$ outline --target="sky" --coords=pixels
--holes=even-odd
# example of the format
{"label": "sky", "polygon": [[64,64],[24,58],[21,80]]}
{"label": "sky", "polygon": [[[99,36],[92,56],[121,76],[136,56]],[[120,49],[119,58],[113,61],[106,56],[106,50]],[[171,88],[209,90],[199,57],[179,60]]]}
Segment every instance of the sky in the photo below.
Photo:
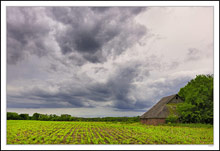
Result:
{"label": "sky", "polygon": [[163,97],[171,95],[176,93],[198,74],[213,74],[213,7],[35,7],[15,7],[9,6],[7,10],[6,18],[7,26],[7,111],[32,114],[36,112],[48,114],[70,114],[74,116],[91,117],[116,116],[140,116],[149,109]]}

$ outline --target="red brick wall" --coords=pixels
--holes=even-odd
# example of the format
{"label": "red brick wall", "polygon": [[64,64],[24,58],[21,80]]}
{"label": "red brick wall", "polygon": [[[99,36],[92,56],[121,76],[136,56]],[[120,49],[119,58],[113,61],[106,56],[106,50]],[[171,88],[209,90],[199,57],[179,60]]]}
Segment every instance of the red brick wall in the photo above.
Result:
{"label": "red brick wall", "polygon": [[141,119],[141,123],[143,124],[152,125],[165,124],[165,119]]}

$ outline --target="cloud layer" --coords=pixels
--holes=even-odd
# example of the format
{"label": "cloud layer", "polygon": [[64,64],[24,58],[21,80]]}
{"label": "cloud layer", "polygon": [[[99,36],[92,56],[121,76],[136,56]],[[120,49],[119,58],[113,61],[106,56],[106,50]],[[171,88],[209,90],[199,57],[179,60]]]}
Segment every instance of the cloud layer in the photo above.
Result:
{"label": "cloud layer", "polygon": [[[7,108],[94,108],[94,111],[97,107],[110,108],[119,111],[144,111],[149,108],[154,104],[162,97],[175,93],[197,74],[213,73],[213,51],[211,45],[213,42],[211,24],[201,24],[212,15],[212,8],[188,8],[188,12],[185,17],[182,8],[166,8],[166,9],[154,7],[7,7]],[[188,20],[192,19],[191,23],[195,31],[195,35],[201,34],[198,38],[186,33],[191,29],[185,28],[181,28],[182,24],[175,24],[181,17],[188,25]],[[198,18],[203,11],[207,13],[203,20],[196,20],[202,27],[199,29],[195,26],[193,18]],[[185,33],[185,38],[181,37],[181,43],[175,40],[180,38],[177,34]],[[183,30],[174,33],[173,29],[179,28]],[[200,33],[204,28],[206,36],[204,40],[202,32]],[[199,64],[204,64],[203,68]]]}
{"label": "cloud layer", "polygon": [[79,8],[75,7],[51,7],[47,8],[37,7],[9,7],[7,13],[7,27],[8,55],[7,59],[9,64],[14,64],[20,60],[24,59],[29,53],[34,54],[40,57],[45,55],[51,51],[50,43],[46,43],[53,39],[57,43],[62,54],[67,56],[71,59],[77,59],[94,63],[106,61],[107,57],[119,55],[124,51],[142,38],[146,34],[147,30],[143,25],[137,24],[132,19],[147,8],[137,7],[132,8],[126,7],[102,8],[95,7],[91,8],[83,7]]}

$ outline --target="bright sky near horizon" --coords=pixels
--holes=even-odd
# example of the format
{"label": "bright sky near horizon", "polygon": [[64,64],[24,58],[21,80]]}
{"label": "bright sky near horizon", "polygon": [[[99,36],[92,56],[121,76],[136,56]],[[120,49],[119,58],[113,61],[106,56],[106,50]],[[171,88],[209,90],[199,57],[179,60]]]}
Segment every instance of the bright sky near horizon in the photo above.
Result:
{"label": "bright sky near horizon", "polygon": [[7,111],[25,112],[31,114],[35,112],[54,114],[58,114],[67,113],[76,116],[94,117],[99,116],[137,116],[143,113],[163,97],[177,93],[181,87],[185,86],[187,82],[199,74],[213,74],[213,7],[7,7]]}

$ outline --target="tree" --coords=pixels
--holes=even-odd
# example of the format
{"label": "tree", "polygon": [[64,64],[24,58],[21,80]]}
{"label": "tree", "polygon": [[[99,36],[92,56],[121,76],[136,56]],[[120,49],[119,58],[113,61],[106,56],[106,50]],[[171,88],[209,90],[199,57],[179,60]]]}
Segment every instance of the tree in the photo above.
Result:
{"label": "tree", "polygon": [[62,121],[69,121],[71,117],[71,115],[65,114],[61,114],[60,119]]}
{"label": "tree", "polygon": [[20,119],[20,115],[19,117],[18,113],[12,112],[7,112],[7,120],[19,120]]}
{"label": "tree", "polygon": [[37,113],[34,113],[32,117],[33,120],[38,120],[41,114]]}
{"label": "tree", "polygon": [[49,116],[49,120],[52,121],[58,121],[59,116],[58,116],[55,114],[50,114]]}
{"label": "tree", "polygon": [[177,110],[180,116],[180,121],[188,123],[213,123],[213,75],[197,75],[196,78],[191,80],[185,87],[181,88],[178,94],[184,99],[184,103],[180,103],[177,107]]}
{"label": "tree", "polygon": [[39,118],[37,119],[44,121],[49,121],[50,117],[49,115],[45,114],[40,114]]}
{"label": "tree", "polygon": [[29,118],[29,114],[20,114],[19,117],[20,115],[20,119],[24,120],[28,120]]}

